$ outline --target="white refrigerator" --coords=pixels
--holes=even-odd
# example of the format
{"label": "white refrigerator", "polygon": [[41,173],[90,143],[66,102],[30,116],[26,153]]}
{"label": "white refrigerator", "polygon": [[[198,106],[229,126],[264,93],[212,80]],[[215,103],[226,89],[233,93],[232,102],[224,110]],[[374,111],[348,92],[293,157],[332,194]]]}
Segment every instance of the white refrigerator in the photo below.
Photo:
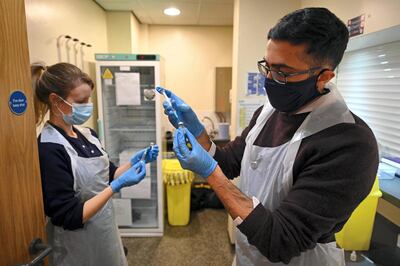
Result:
{"label": "white refrigerator", "polygon": [[161,111],[160,98],[154,91],[155,87],[160,85],[160,55],[116,54],[95,54],[96,64],[99,137],[112,162],[117,166],[129,161],[130,157],[136,152],[148,146],[152,143],[158,144],[160,152],[157,160],[147,165],[147,175],[139,184],[132,187],[121,189],[121,192],[114,195],[113,200],[117,222],[122,236],[163,236],[163,188],[161,168],[161,156],[162,152],[161,137],[161,122],[160,117]]}

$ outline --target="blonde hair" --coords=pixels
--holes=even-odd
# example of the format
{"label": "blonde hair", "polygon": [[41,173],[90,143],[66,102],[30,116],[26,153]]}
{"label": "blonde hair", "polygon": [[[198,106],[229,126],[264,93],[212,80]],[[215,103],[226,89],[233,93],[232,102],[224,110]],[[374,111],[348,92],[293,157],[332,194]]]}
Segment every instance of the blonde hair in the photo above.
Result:
{"label": "blonde hair", "polygon": [[67,63],[59,63],[48,67],[47,68],[43,62],[39,62],[31,64],[32,86],[34,93],[34,103],[36,126],[42,123],[46,114],[51,108],[51,103],[49,99],[49,94],[54,93],[65,99],[69,94],[71,90],[82,84],[87,83],[93,90],[94,84],[91,78],[74,65]]}

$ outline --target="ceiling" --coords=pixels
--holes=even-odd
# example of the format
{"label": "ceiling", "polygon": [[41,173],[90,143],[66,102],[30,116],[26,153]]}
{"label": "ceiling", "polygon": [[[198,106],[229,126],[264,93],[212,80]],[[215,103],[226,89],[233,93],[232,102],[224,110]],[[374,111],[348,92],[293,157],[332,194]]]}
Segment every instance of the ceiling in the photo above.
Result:
{"label": "ceiling", "polygon": [[[234,0],[178,0],[174,1],[162,0],[94,0],[107,11],[132,11],[141,23],[146,24],[171,25],[233,25],[233,4]],[[180,9],[182,13],[178,16],[172,17],[163,14],[163,10],[169,7],[175,7]]]}

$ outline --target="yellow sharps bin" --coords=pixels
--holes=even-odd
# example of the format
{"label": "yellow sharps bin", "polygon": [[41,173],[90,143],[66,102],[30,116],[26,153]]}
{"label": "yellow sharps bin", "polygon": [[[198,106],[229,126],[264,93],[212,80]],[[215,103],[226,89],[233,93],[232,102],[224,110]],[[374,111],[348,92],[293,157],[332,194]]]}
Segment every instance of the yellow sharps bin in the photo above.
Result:
{"label": "yellow sharps bin", "polygon": [[183,169],[177,159],[164,159],[162,162],[163,179],[166,186],[167,202],[168,221],[170,225],[177,226],[183,226],[189,224],[190,214],[190,206],[191,184],[195,175],[190,171]]}
{"label": "yellow sharps bin", "polygon": [[337,244],[345,250],[354,251],[369,250],[372,233],[377,206],[378,200],[382,195],[381,191],[379,189],[379,182],[377,177],[370,193],[360,204],[354,211],[349,219],[344,226],[342,230],[335,235]]}

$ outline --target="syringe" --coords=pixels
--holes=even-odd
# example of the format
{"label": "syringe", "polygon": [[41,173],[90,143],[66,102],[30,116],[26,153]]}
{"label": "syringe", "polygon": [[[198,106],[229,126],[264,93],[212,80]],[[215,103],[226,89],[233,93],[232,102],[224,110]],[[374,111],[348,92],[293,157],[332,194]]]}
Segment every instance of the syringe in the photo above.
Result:
{"label": "syringe", "polygon": [[[165,89],[161,87],[156,87],[156,91],[164,96],[167,102],[173,111],[174,115],[175,115],[178,121],[178,127],[182,129],[185,129],[184,123],[180,121],[176,111],[172,105],[170,98],[169,98],[165,92]],[[191,149],[192,151],[192,146],[188,138],[185,133],[185,142],[190,151]]]}
{"label": "syringe", "polygon": [[164,88],[160,87],[156,87],[155,89],[156,91],[164,96],[166,101],[169,105],[171,108],[173,112],[173,113],[179,122],[179,118],[175,109],[172,104],[171,100],[167,95]]}

